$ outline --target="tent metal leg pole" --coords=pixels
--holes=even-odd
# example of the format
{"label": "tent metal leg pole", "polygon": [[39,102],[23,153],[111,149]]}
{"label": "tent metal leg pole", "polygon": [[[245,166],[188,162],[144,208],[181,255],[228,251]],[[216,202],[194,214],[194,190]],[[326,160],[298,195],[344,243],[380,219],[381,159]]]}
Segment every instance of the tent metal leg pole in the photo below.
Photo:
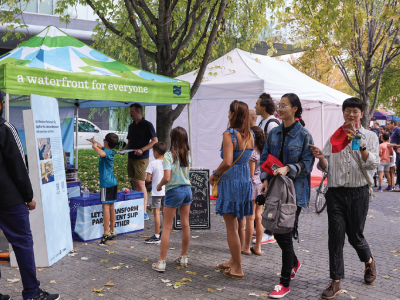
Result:
{"label": "tent metal leg pole", "polygon": [[321,119],[322,127],[321,125],[322,131],[322,148],[320,149],[323,149],[325,141],[324,134],[324,107],[323,102],[321,102]]}
{"label": "tent metal leg pole", "polygon": [[5,120],[8,122],[10,122],[10,118],[9,105],[9,94],[7,93],[4,98],[5,104],[5,110],[4,108],[5,116]]}
{"label": "tent metal leg pole", "polygon": [[75,169],[78,169],[78,122],[79,110],[79,106],[77,103],[75,110],[75,134],[75,150],[76,148],[75,155]]}
{"label": "tent metal leg pole", "polygon": [[189,138],[189,142],[190,150],[192,157],[190,165],[191,168],[193,165],[193,153],[192,136],[191,116],[190,106],[190,102],[187,106],[188,114],[188,120]]}

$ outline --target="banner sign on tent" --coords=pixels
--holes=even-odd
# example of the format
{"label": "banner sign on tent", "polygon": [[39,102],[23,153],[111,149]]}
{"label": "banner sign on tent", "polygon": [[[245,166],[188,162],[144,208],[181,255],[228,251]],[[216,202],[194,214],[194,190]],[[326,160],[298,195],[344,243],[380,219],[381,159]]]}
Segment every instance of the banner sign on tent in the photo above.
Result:
{"label": "banner sign on tent", "polygon": [[70,224],[68,200],[61,133],[60,126],[60,120],[57,100],[53,98],[31,95],[31,110],[24,110],[24,122],[26,141],[30,171],[30,177],[35,193],[34,199],[37,203],[37,208],[30,214],[34,244],[35,258],[38,266],[50,266],[56,262],[72,250],[73,246]]}
{"label": "banner sign on tent", "polygon": [[61,128],[62,140],[63,148],[66,154],[67,158],[67,163],[69,164],[73,164],[74,160],[74,122],[73,118],[65,118],[64,120],[63,118],[60,126]]}

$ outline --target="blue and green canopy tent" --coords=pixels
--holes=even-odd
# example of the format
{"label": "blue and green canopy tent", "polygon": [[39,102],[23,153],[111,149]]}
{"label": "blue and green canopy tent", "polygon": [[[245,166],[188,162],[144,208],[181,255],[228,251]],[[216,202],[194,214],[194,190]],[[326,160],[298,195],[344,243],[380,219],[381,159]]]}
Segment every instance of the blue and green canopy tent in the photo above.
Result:
{"label": "blue and green canopy tent", "polygon": [[0,57],[0,90],[6,93],[6,119],[9,115],[8,112],[9,106],[30,107],[27,97],[9,103],[9,94],[18,95],[27,95],[34,94],[59,98],[60,107],[68,106],[86,108],[127,106],[133,102],[150,105],[190,104],[190,84],[187,82],[158,75],[128,65],[111,58],[90,47],[53,26],[48,26],[42,31],[15,49]]}

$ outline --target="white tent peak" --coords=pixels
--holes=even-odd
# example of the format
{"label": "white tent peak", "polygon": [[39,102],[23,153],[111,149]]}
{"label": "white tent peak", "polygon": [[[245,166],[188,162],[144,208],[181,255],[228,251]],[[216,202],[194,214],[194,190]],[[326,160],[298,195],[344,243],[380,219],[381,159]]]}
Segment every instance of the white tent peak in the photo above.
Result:
{"label": "white tent peak", "polygon": [[[193,100],[200,99],[204,100],[219,99],[223,98],[228,99],[247,99],[253,97],[257,97],[264,92],[271,94],[274,100],[279,101],[282,95],[282,90],[286,93],[293,93],[297,94],[305,107],[310,108],[315,108],[320,106],[322,101],[327,106],[334,106],[341,105],[345,99],[350,97],[350,96],[327,86],[313,79],[302,73],[288,63],[266,56],[250,53],[236,48],[225,55],[208,64],[202,83]],[[177,78],[192,83],[195,81],[198,72],[197,70],[181,76]]]}

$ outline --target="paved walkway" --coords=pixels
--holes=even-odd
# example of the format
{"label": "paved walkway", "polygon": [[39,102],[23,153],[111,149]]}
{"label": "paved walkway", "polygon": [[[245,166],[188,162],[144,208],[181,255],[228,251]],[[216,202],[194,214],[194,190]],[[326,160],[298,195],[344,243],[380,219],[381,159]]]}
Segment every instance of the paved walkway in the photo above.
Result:
{"label": "paved walkway", "polygon": [[[143,244],[144,236],[150,236],[153,232],[153,220],[145,221],[145,231],[116,238],[116,243],[103,247],[98,246],[97,242],[83,243],[73,242],[77,255],[65,257],[50,268],[38,269],[38,277],[44,290],[60,292],[63,299],[96,299],[101,296],[91,291],[103,288],[103,298],[116,300],[128,299],[253,299],[265,297],[279,281],[281,261],[281,251],[277,245],[263,245],[264,256],[242,256],[245,280],[230,279],[214,271],[214,266],[218,263],[228,260],[230,256],[226,241],[225,225],[221,217],[215,215],[215,206],[211,205],[212,225],[211,230],[192,231],[191,235],[199,237],[191,239],[189,268],[177,269],[174,260],[179,254],[180,244],[180,233],[176,232],[171,235],[170,248],[167,258],[167,270],[163,275],[151,270],[151,263],[156,262],[159,256],[159,246]],[[347,242],[344,249],[346,278],[342,282],[342,294],[335,299],[400,299],[400,193],[392,192],[384,192],[379,194],[371,204],[366,226],[365,234],[377,263],[378,277],[373,286],[366,286],[363,282],[364,265],[359,261],[355,251]],[[329,282],[327,238],[327,216],[325,211],[320,215],[314,213],[313,205],[301,213],[299,223],[300,243],[295,243],[296,253],[303,266],[291,286],[291,293],[284,299],[319,299],[322,291]],[[10,268],[9,264],[1,264],[2,278],[0,282],[0,292],[10,294],[13,299],[21,299],[22,283],[8,283],[7,279],[20,278],[19,270]],[[191,279],[176,290],[162,281],[168,279],[172,284],[184,278]],[[4,237],[0,232],[0,250],[7,251],[8,247]],[[113,287],[104,287],[107,282],[114,283]],[[108,255],[106,250],[115,252]],[[80,259],[88,256],[88,260]]]}

